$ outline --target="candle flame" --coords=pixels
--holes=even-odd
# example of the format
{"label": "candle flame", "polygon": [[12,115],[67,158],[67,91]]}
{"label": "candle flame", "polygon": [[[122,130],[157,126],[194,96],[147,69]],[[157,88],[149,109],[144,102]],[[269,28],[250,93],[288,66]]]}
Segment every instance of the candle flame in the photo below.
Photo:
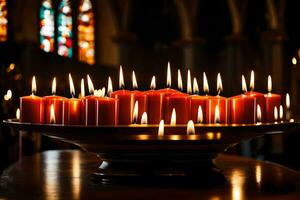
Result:
{"label": "candle flame", "polygon": [[19,120],[20,118],[20,111],[19,107],[16,111],[16,119]]}
{"label": "candle flame", "polygon": [[112,82],[110,76],[108,78],[108,88],[107,91],[109,97],[113,91],[113,87]]}
{"label": "candle flame", "polygon": [[242,75],[242,90],[245,94],[247,91],[247,85],[244,75]]}
{"label": "candle flame", "polygon": [[274,121],[276,122],[278,119],[278,109],[276,105],[274,108]]}
{"label": "candle flame", "polygon": [[132,86],[134,90],[137,90],[138,88],[137,79],[136,78],[135,71],[132,71]]}
{"label": "candle flame", "polygon": [[148,119],[147,112],[144,112],[141,117],[141,124],[145,124],[144,125],[148,124]]}
{"label": "candle flame", "polygon": [[138,118],[138,101],[135,101],[133,115],[133,123],[136,124],[137,124]]}
{"label": "candle flame", "polygon": [[178,89],[181,91],[183,91],[183,85],[181,73],[180,69],[179,68],[177,73],[178,77]]}
{"label": "candle flame", "polygon": [[197,115],[197,123],[203,123],[203,113],[201,105],[199,105]]}
{"label": "candle flame", "polygon": [[295,65],[297,64],[297,60],[296,57],[293,57],[292,60],[292,64]]}
{"label": "candle flame", "polygon": [[101,97],[105,97],[106,92],[106,88],[104,87],[102,87],[101,93],[102,91],[101,96]]}
{"label": "candle flame", "polygon": [[167,69],[167,80],[166,84],[168,88],[171,88],[171,75],[170,62],[168,62]]}
{"label": "candle flame", "polygon": [[93,83],[89,75],[87,75],[87,80],[89,92],[90,94],[94,94],[94,90],[95,91]]}
{"label": "candle flame", "polygon": [[120,89],[124,89],[124,79],[122,67],[120,64],[119,77],[119,87]]}
{"label": "candle flame", "polygon": [[155,90],[156,86],[156,79],[154,75],[151,80],[150,88],[151,90]]}
{"label": "candle flame", "polygon": [[194,76],[193,83],[193,93],[195,94],[199,94],[199,89],[197,80]]}
{"label": "candle flame", "polygon": [[206,75],[205,71],[204,73],[203,71],[203,90],[205,94],[208,94],[209,92],[209,86],[208,81]]}
{"label": "candle flame", "polygon": [[223,90],[223,88],[222,81],[220,73],[218,73],[217,78],[217,88],[218,96]]}
{"label": "candle flame", "polygon": [[34,95],[36,93],[37,89],[36,80],[35,76],[33,76],[32,81],[32,95]]}
{"label": "candle flame", "polygon": [[81,93],[80,94],[81,98],[85,97],[85,87],[84,80],[82,77],[81,82]]}
{"label": "candle flame", "polygon": [[159,124],[158,135],[159,136],[164,136],[164,120],[161,120]]}
{"label": "candle flame", "polygon": [[71,75],[69,72],[69,81],[70,89],[70,93],[72,96],[73,98],[75,95],[75,90],[73,80]]}
{"label": "candle flame", "polygon": [[51,103],[50,110],[50,123],[53,124],[54,124],[56,120],[55,117],[54,105],[52,104]]}
{"label": "candle flame", "polygon": [[279,110],[279,118],[282,122],[283,118],[283,107],[284,106],[280,105]]}
{"label": "candle flame", "polygon": [[250,82],[250,91],[254,91],[255,83],[255,77],[254,70],[251,71]]}
{"label": "candle flame", "polygon": [[262,117],[261,108],[259,104],[257,104],[257,113],[256,111],[257,115],[257,122],[260,123],[261,123],[262,119]]}
{"label": "candle flame", "polygon": [[52,94],[55,95],[56,93],[56,79],[54,76],[52,83]]}
{"label": "candle flame", "polygon": [[187,79],[187,92],[188,94],[192,94],[192,90],[191,75],[190,70],[188,70]]}
{"label": "candle flame", "polygon": [[290,96],[288,92],[286,95],[286,108],[289,109],[290,109]]}
{"label": "candle flame", "polygon": [[176,124],[176,111],[174,107],[172,111],[170,125],[173,126],[177,125]]}
{"label": "candle flame", "polygon": [[219,122],[220,124],[220,114],[219,107],[220,106],[216,105],[215,110],[215,115],[214,122],[218,124]]}
{"label": "candle flame", "polygon": [[12,92],[9,88],[4,96],[4,100],[6,101],[9,101],[12,97]]}
{"label": "candle flame", "polygon": [[267,85],[268,93],[271,93],[272,89],[272,79],[270,74],[268,77],[268,81]]}
{"label": "candle flame", "polygon": [[195,130],[194,123],[192,120],[189,120],[187,126],[187,135],[194,135],[195,134]]}

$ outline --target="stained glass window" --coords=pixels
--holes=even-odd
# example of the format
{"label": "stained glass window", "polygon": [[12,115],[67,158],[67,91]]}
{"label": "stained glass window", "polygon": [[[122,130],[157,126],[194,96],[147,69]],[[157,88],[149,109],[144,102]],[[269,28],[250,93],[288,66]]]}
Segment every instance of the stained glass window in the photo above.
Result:
{"label": "stained glass window", "polygon": [[53,52],[54,50],[54,12],[52,2],[52,0],[42,0],[42,2],[40,10],[40,48],[44,50],[46,52]]}
{"label": "stained glass window", "polygon": [[92,5],[90,1],[91,0],[81,0],[80,2],[78,20],[78,52],[79,60],[90,64],[94,64],[94,56],[95,52],[94,47],[95,38],[94,33],[94,14],[92,9]]}
{"label": "stained glass window", "polygon": [[59,4],[58,13],[58,19],[57,23],[58,29],[58,35],[57,39],[58,49],[58,54],[62,56],[68,57],[72,57],[73,52],[72,47],[73,47],[72,40],[72,11],[71,4],[70,0],[61,0]]}
{"label": "stained glass window", "polygon": [[0,42],[3,42],[7,40],[7,7],[6,0],[0,0]]}

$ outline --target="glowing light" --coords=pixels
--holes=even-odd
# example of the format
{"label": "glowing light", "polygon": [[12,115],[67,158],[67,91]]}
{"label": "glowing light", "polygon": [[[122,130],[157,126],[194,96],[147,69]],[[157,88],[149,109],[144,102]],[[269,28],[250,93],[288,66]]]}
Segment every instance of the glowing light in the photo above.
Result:
{"label": "glowing light", "polygon": [[261,165],[256,165],[255,170],[256,183],[259,185],[261,184],[262,176],[262,172]]}
{"label": "glowing light", "polygon": [[203,113],[201,105],[199,105],[197,115],[197,123],[203,123]]}
{"label": "glowing light", "polygon": [[232,194],[232,199],[235,200],[240,200],[245,199],[243,191],[244,191],[243,187],[245,180],[244,176],[242,172],[243,171],[238,170],[234,170],[231,176]]}
{"label": "glowing light", "polygon": [[270,74],[268,77],[268,82],[267,86],[268,90],[268,93],[271,93],[272,89],[272,79]]}
{"label": "glowing light", "polygon": [[181,91],[183,91],[183,85],[181,73],[180,69],[178,69],[177,76],[178,85],[178,89]]}
{"label": "glowing light", "polygon": [[164,136],[164,120],[161,120],[159,124],[158,135],[159,136],[161,137]]}
{"label": "glowing light", "polygon": [[274,121],[277,122],[278,118],[278,109],[276,105],[274,108]]}
{"label": "glowing light", "polygon": [[19,107],[16,111],[16,119],[19,120],[20,118],[20,111]]}
{"label": "glowing light", "polygon": [[189,120],[187,126],[187,135],[194,135],[195,134],[195,130],[194,123],[192,120]]}
{"label": "glowing light", "polygon": [[293,57],[292,59],[292,63],[293,65],[297,65],[297,61],[296,57]]}
{"label": "glowing light", "polygon": [[156,86],[156,79],[154,75],[151,80],[150,88],[151,90],[155,90]]}
{"label": "glowing light", "polygon": [[33,77],[32,80],[32,95],[34,95],[36,93],[37,89],[36,79],[34,75]]}
{"label": "glowing light", "polygon": [[81,98],[85,97],[85,87],[84,80],[82,77],[81,82],[81,93],[80,94]]}
{"label": "glowing light", "polygon": [[188,70],[187,77],[187,92],[188,94],[192,94],[192,90],[191,75],[190,70]]}
{"label": "glowing light", "polygon": [[12,97],[12,92],[9,88],[4,96],[4,100],[6,101],[9,101]]}
{"label": "glowing light", "polygon": [[141,124],[145,124],[144,125],[148,124],[148,117],[146,112],[144,112],[141,117]]}
{"label": "glowing light", "polygon": [[286,108],[289,109],[290,109],[290,96],[288,92],[286,95]]}
{"label": "glowing light", "polygon": [[134,90],[138,89],[138,86],[136,76],[134,71],[132,71],[132,85]]}
{"label": "glowing light", "polygon": [[283,107],[284,106],[280,105],[279,110],[279,118],[281,122],[283,119]]}
{"label": "glowing light", "polygon": [[206,75],[205,71],[204,73],[203,71],[203,90],[205,94],[208,94],[209,92],[209,86],[208,81]]}
{"label": "glowing light", "polygon": [[244,75],[242,75],[242,90],[244,93],[247,92],[247,85]]}
{"label": "glowing light", "polygon": [[70,93],[72,96],[73,98],[75,95],[75,90],[73,80],[71,76],[71,74],[69,74],[69,81],[70,89]]}
{"label": "glowing light", "polygon": [[56,122],[55,115],[54,105],[52,104],[51,103],[50,110],[50,123],[53,124]]}
{"label": "glowing light", "polygon": [[110,76],[108,78],[108,86],[107,91],[109,97],[113,91],[113,87],[112,82]]}
{"label": "glowing light", "polygon": [[138,101],[135,101],[133,115],[133,124],[137,124],[138,118]]}
{"label": "glowing light", "polygon": [[220,73],[218,73],[217,78],[217,88],[218,96],[223,90],[223,88],[222,81]]}
{"label": "glowing light", "polygon": [[194,76],[193,83],[193,93],[195,94],[199,94],[199,89],[197,80]]}
{"label": "glowing light", "polygon": [[55,32],[54,24],[54,11],[52,5],[52,0],[43,0],[41,5],[40,12],[40,48],[46,52],[53,52],[54,50],[54,30]]}
{"label": "glowing light", "polygon": [[120,89],[124,89],[124,79],[122,67],[120,64],[119,77],[119,87]]}
{"label": "glowing light", "polygon": [[93,83],[89,75],[87,75],[87,80],[89,92],[90,94],[94,94],[94,89],[95,91]]}
{"label": "glowing light", "polygon": [[250,91],[254,91],[255,83],[255,77],[254,70],[251,71],[250,82]]}
{"label": "glowing light", "polygon": [[257,104],[257,113],[256,111],[257,115],[257,123],[261,123],[262,119],[262,117],[261,108],[259,104]]}
{"label": "glowing light", "polygon": [[167,69],[167,83],[166,84],[168,88],[171,88],[171,75],[170,62],[168,62]]}
{"label": "glowing light", "polygon": [[171,126],[175,126],[176,124],[176,112],[175,108],[173,108],[171,116],[170,124]]}
{"label": "glowing light", "polygon": [[214,115],[215,119],[214,117],[214,122],[218,124],[219,122],[220,124],[220,114],[219,107],[220,106],[216,105],[215,110],[215,117]]}
{"label": "glowing light", "polygon": [[54,76],[52,83],[52,94],[55,95],[56,93],[56,79]]}

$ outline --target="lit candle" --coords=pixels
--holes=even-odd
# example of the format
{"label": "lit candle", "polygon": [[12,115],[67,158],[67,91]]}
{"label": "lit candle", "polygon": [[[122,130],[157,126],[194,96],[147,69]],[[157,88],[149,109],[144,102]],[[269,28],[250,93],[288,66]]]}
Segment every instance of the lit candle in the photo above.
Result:
{"label": "lit candle", "polygon": [[171,126],[175,126],[176,124],[176,112],[175,108],[173,108],[171,118],[170,124]]}
{"label": "lit candle", "polygon": [[264,95],[266,103],[266,113],[265,118],[267,123],[268,122],[270,123],[274,122],[274,107],[275,107],[279,108],[281,100],[281,96],[277,94],[272,94],[272,80],[270,74],[268,77],[268,93]]}
{"label": "lit candle", "polygon": [[206,101],[206,122],[209,123],[214,123],[215,121],[214,119],[216,110],[218,111],[220,116],[219,119],[219,123],[224,124],[229,123],[230,113],[229,114],[230,108],[229,110],[230,102],[227,98],[220,96],[220,92],[221,93],[223,89],[221,77],[219,72],[218,74],[217,79],[217,89],[218,93],[217,96],[209,96]]}
{"label": "lit candle", "polygon": [[119,100],[119,124],[123,125],[127,125],[132,123],[133,112],[134,100],[134,93],[133,93],[130,91],[124,89],[124,82],[122,66],[120,66],[119,81],[119,86],[120,90],[116,91],[111,93],[111,97]]}
{"label": "lit candle", "polygon": [[290,102],[290,97],[289,93],[286,94],[286,98],[285,101],[286,99],[285,103],[286,109],[286,115],[285,113],[286,117],[286,120],[289,121],[291,117]]}
{"label": "lit candle", "polygon": [[148,117],[146,112],[145,111],[142,115],[141,120],[141,124],[146,125],[148,124]]}
{"label": "lit candle", "polygon": [[256,120],[258,125],[260,125],[262,121],[262,117],[261,108],[259,104],[257,104],[257,108],[256,111],[257,115],[256,119],[258,120]]}
{"label": "lit candle", "polygon": [[83,113],[84,125],[96,125],[98,116],[97,115],[97,108],[96,110],[98,96],[96,95],[98,91],[94,89],[94,86],[92,81],[89,75],[87,75],[87,79],[89,94],[91,94],[82,98],[83,102],[82,106],[84,107]]}
{"label": "lit candle", "polygon": [[187,126],[187,135],[194,135],[195,134],[195,130],[193,121],[191,120],[189,120]]}
{"label": "lit candle", "polygon": [[172,82],[171,77],[171,71],[170,62],[168,62],[167,69],[167,76],[166,85],[167,87],[163,89],[158,90],[158,92],[159,92],[163,93],[164,97],[166,97],[174,93],[176,93],[180,92],[174,89],[171,89]]}
{"label": "lit candle", "polygon": [[135,101],[133,115],[133,122],[131,123],[136,124],[138,123],[138,115],[139,111],[138,107],[139,109],[138,101]]}
{"label": "lit candle", "polygon": [[236,124],[251,124],[255,122],[256,116],[256,112],[255,114],[256,108],[256,98],[253,96],[244,94],[247,92],[247,87],[244,75],[242,75],[242,88],[243,94],[236,96],[230,98],[231,106],[231,123]]}
{"label": "lit candle", "polygon": [[[115,98],[106,97],[105,95],[105,91],[103,89],[102,94],[102,96],[97,98],[97,117],[98,115],[97,121],[97,125],[116,125],[118,124],[119,116],[118,109],[119,111],[119,100]],[[113,88],[111,79],[112,78],[108,77],[108,82],[107,93],[110,94],[113,92]]]}
{"label": "lit candle", "polygon": [[178,90],[182,92],[183,90],[183,86],[181,73],[180,69],[178,69],[177,76]]}
{"label": "lit candle", "polygon": [[164,136],[164,120],[161,120],[159,124],[158,135],[160,137]]}
{"label": "lit candle", "polygon": [[[265,121],[265,117],[266,113],[265,109],[266,107],[266,101],[263,93],[256,92],[254,91],[255,87],[255,75],[253,70],[251,71],[250,82],[250,91],[246,92],[245,95],[255,97],[256,99],[256,103],[258,106],[259,104],[261,109],[262,115],[262,121]],[[256,119],[255,121],[257,121]]]}
{"label": "lit candle", "polygon": [[81,123],[82,104],[81,99],[75,98],[75,91],[74,84],[70,73],[69,75],[70,93],[72,97],[73,98],[67,99],[63,99],[63,110],[62,114],[63,114],[62,118],[62,122],[63,124],[72,125],[80,125]]}
{"label": "lit candle", "polygon": [[25,96],[20,98],[20,120],[21,122],[34,123],[44,123],[44,107],[43,100],[42,98],[35,95],[37,89],[36,85],[36,81],[35,76],[33,76],[32,81],[32,94],[29,96]]}
{"label": "lit candle", "polygon": [[51,123],[51,116],[50,118],[51,110],[51,105],[53,105],[55,113],[55,123],[60,124],[62,123],[62,106],[64,97],[58,96],[56,94],[56,79],[54,76],[52,84],[52,95],[43,97],[43,100],[45,108],[45,123],[47,124]]}

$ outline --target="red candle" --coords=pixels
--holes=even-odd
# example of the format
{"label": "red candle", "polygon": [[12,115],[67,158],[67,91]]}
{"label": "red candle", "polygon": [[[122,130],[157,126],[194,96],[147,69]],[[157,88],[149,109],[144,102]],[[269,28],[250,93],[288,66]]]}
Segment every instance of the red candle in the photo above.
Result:
{"label": "red candle", "polygon": [[80,125],[82,121],[81,119],[82,107],[82,100],[77,98],[74,98],[75,94],[75,90],[72,78],[70,74],[69,73],[70,91],[72,98],[70,99],[63,99],[63,113],[62,111],[63,116],[62,118],[63,122],[62,122],[63,124],[72,125]]}
{"label": "red candle", "polygon": [[164,93],[163,93],[156,91],[155,90],[156,85],[155,80],[155,76],[153,76],[151,83],[151,87],[150,85],[151,90],[145,92],[147,96],[148,102],[148,113],[147,111],[148,117],[148,123],[151,124],[158,124],[163,118],[163,103]]}
{"label": "red candle", "polygon": [[32,83],[32,95],[28,96],[21,97],[20,100],[20,120],[21,122],[34,123],[44,123],[44,108],[43,99],[40,97],[34,95],[34,94],[36,91],[36,83],[35,76],[33,76]]}
{"label": "red candle", "polygon": [[[230,108],[229,110],[230,105],[229,100],[225,97],[223,97],[218,94],[217,96],[211,96],[207,98],[206,105],[206,122],[209,123],[216,123],[215,118],[217,115],[218,114],[219,114],[219,118],[217,123],[219,123],[224,124],[229,123],[230,115]],[[219,94],[222,90],[222,84],[220,74],[218,74],[217,83],[218,92]],[[217,110],[220,113],[216,113]]]}
{"label": "red candle", "polygon": [[[235,96],[230,98],[231,108],[231,123],[236,124],[248,124],[255,123],[256,119],[256,98],[250,95],[240,94],[242,95]],[[247,90],[246,82],[244,76],[242,76],[242,88],[243,92],[246,92]]]}
{"label": "red candle", "polygon": [[266,103],[265,112],[266,110],[265,117],[265,122],[272,123],[270,122],[274,122],[274,111],[275,105],[278,109],[279,108],[281,101],[281,96],[279,94],[275,94],[271,93],[272,89],[272,80],[270,74],[268,77],[268,93],[264,95]]}
{"label": "red candle", "polygon": [[83,102],[82,105],[84,109],[83,108],[83,113],[82,113],[84,121],[84,125],[96,125],[97,123],[97,111],[96,107],[97,105],[97,101],[98,97],[94,95],[94,87],[92,81],[89,76],[90,75],[87,75],[87,79],[90,96],[83,97],[82,102]]}
{"label": "red candle", "polygon": [[[122,89],[111,93],[111,97],[119,100],[119,124],[123,125],[127,125],[132,123],[133,119],[133,114],[134,98],[134,94],[130,91]],[[119,87],[124,89],[124,81],[123,76],[122,67],[120,67],[120,68]]]}
{"label": "red candle", "polygon": [[175,109],[176,113],[176,124],[187,124],[188,121],[190,117],[190,97],[186,94],[172,94],[166,97],[165,98],[165,103],[164,116],[165,122],[169,124],[171,120],[172,110]]}
{"label": "red candle", "polygon": [[[250,84],[250,91],[245,93],[245,95],[255,97],[256,101],[256,104],[260,106],[261,112],[261,121],[265,122],[265,116],[266,110],[265,112],[266,105],[265,107],[266,101],[263,93],[255,92],[254,89],[255,83],[254,72],[252,69],[251,73]],[[257,116],[255,116],[255,121],[257,121]]]}
{"label": "red candle", "polygon": [[53,121],[51,121],[51,105],[53,105],[53,110],[55,118],[55,123],[57,124],[61,124],[62,122],[62,106],[64,97],[59,96],[55,95],[56,93],[56,78],[54,78],[52,84],[52,95],[43,97],[43,99],[45,110],[45,123],[48,124],[53,123]]}
{"label": "red candle", "polygon": [[101,97],[97,99],[97,114],[98,118],[97,121],[97,125],[117,125],[118,123],[119,115],[118,117],[118,112],[119,100],[114,98],[105,97]]}

